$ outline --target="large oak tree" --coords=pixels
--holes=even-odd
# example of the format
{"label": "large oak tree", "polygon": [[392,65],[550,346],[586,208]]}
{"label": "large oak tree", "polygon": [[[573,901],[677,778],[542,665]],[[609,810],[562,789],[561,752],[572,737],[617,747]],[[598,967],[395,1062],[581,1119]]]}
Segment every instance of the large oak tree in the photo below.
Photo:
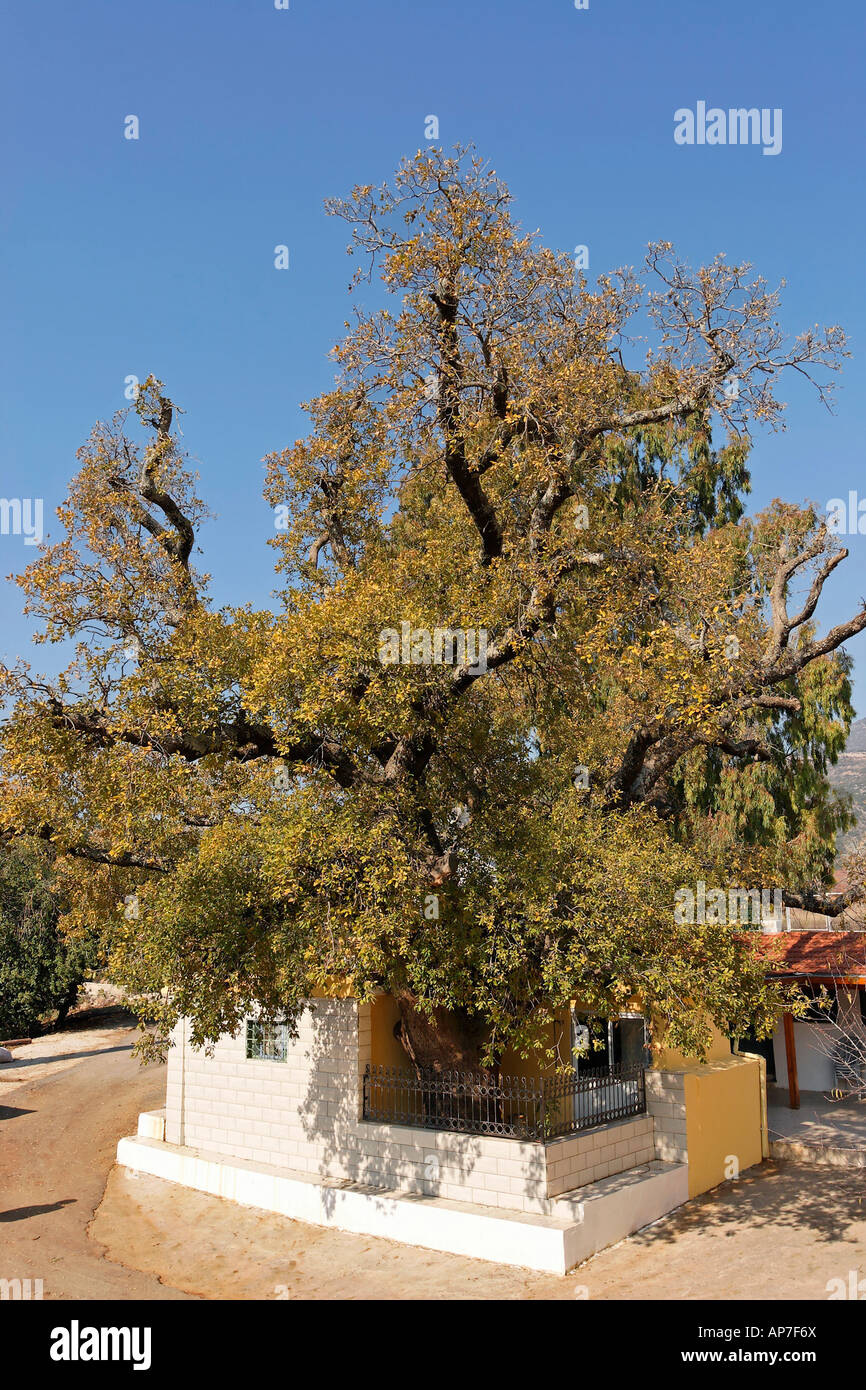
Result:
{"label": "large oak tree", "polygon": [[[741,935],[723,923],[677,923],[674,891],[698,883],[784,889],[785,901],[825,910],[836,835],[851,819],[825,778],[852,718],[846,641],[866,626],[866,608],[822,635],[815,618],[824,584],[846,554],[812,508],[778,502],[753,520],[743,514],[751,430],[780,424],[779,376],[801,372],[826,396],[846,346],[838,327],[787,338],[776,320],[778,295],[722,256],[694,272],[665,243],[652,246],[640,275],[624,269],[588,285],[572,263],[514,225],[507,188],[472,151],[425,151],[403,164],[391,186],[361,188],[329,210],[347,221],[368,307],[359,307],[338,348],[335,385],[309,404],[310,436],[267,458],[266,496],[275,509],[280,611],[214,608],[194,559],[204,508],[174,428],[175,407],[161,382],[149,378],[131,412],[93,430],[60,517],[64,532],[19,579],[47,642],[76,641],[75,661],[52,681],[21,667],[3,673],[10,710],[2,733],[2,830],[51,841],[75,922],[101,926],[119,979],[152,998],[163,1029],[185,1012],[198,1042],[235,1027],[253,1004],[281,1017],[316,989],[389,990],[400,1000],[404,1046],[417,1064],[474,1063],[543,1037],[549,1013],[574,997],[609,1013],[637,994],[674,1045],[701,1050],[710,1020],[733,1034],[768,1022],[775,999]],[[383,662],[383,631],[485,631],[487,661]]]}

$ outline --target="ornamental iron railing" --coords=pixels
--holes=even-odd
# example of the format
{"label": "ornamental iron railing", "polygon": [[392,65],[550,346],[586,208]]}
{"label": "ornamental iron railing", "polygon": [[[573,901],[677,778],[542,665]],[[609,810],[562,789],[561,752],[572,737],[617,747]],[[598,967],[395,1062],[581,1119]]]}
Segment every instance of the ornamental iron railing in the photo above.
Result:
{"label": "ornamental iron railing", "polygon": [[368,1121],[419,1128],[544,1142],[595,1127],[613,1120],[643,1114],[646,1110],[644,1067],[617,1066],[586,1071],[569,1078],[539,1079],[507,1076],[494,1072],[407,1070],[368,1064],[363,1079],[363,1118]]}

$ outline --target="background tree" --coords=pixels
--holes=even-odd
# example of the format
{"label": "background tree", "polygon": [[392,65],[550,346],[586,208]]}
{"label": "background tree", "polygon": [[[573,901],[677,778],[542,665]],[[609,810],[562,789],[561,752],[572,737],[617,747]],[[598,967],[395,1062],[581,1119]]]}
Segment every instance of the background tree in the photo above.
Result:
{"label": "background tree", "polygon": [[[329,210],[349,223],[359,282],[382,281],[335,351],[339,374],[332,389],[309,403],[311,434],[267,461],[266,498],[277,509],[281,612],[213,608],[192,559],[204,508],[172,427],[174,406],[151,377],[133,408],[148,435],[139,443],[123,415],[94,429],[60,517],[65,533],[19,580],[47,641],[76,640],[76,660],[56,681],[36,680],[25,667],[5,672],[13,709],[2,734],[2,816],[7,832],[50,839],[69,879],[73,924],[99,924],[123,984],[161,998],[161,1024],[188,1013],[198,1042],[237,1026],[253,1003],[280,1017],[316,988],[388,989],[400,1000],[403,1044],[417,1064],[471,1064],[538,1041],[550,1012],[575,996],[609,1014],[637,993],[673,1045],[700,1050],[711,1020],[734,1036],[769,1023],[775,997],[747,946],[724,923],[677,924],[673,892],[696,882],[785,888],[785,900],[823,911],[837,833],[851,818],[825,780],[852,718],[845,641],[866,627],[866,608],[822,636],[813,621],[825,582],[846,555],[813,510],[778,502],[756,519],[743,519],[750,428],[779,425],[778,377],[788,369],[806,375],[825,397],[846,348],[838,327],[787,339],[776,319],[778,294],[723,257],[694,272],[665,243],[651,247],[641,275],[622,269],[590,287],[569,262],[514,225],[507,189],[475,153],[428,150],[403,164],[391,186],[361,188]],[[383,662],[383,631],[485,630],[486,662]]]}
{"label": "background tree", "polygon": [[62,1023],[77,998],[82,983],[96,958],[93,941],[69,938],[59,931],[60,903],[52,887],[50,857],[45,848],[19,842],[0,851],[0,1039],[34,1035],[48,1019]]}

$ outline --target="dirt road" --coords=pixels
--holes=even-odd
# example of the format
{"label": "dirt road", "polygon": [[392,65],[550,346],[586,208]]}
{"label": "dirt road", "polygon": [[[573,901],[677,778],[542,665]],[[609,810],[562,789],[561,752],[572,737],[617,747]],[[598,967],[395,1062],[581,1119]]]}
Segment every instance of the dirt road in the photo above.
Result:
{"label": "dirt road", "polygon": [[42,1279],[45,1299],[160,1299],[185,1297],[175,1289],[164,1287],[155,1275],[140,1273],[104,1259],[102,1250],[86,1230],[101,1199],[120,1136],[134,1132],[139,1111],[163,1104],[165,1077],[164,1067],[141,1068],[130,1054],[137,1033],[128,1027],[98,1030],[99,1050],[91,1050],[95,1039],[81,1035],[80,1056],[61,1046],[53,1057],[50,1037],[41,1040],[31,1056],[21,1055],[38,1076],[34,1081],[23,1080],[28,1071],[5,1072],[6,1084],[0,1086],[0,1278]]}

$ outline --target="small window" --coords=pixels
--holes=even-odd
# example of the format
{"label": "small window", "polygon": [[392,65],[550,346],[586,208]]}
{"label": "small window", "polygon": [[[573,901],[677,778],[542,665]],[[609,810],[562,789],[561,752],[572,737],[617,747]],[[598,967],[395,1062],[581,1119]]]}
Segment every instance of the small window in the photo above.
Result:
{"label": "small window", "polygon": [[266,1023],[253,1019],[248,1019],[246,1023],[246,1059],[281,1061],[287,1061],[288,1031],[286,1023]]}

